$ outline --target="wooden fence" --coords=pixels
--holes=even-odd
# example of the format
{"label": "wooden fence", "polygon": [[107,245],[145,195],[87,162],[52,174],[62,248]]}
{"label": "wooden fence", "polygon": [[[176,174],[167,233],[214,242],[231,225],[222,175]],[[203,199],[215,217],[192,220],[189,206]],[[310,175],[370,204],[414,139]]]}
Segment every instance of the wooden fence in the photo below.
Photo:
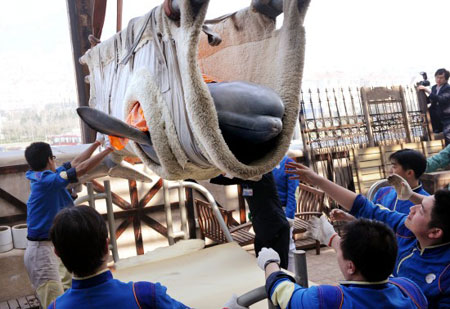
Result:
{"label": "wooden fence", "polygon": [[420,107],[415,88],[408,86],[398,86],[387,88],[383,87],[371,88],[332,88],[303,90],[301,94],[301,114],[302,132],[306,146],[316,153],[322,153],[338,151],[342,149],[357,148],[380,145],[400,144],[406,142],[414,142],[433,139],[428,130],[429,126],[426,115],[426,110]]}

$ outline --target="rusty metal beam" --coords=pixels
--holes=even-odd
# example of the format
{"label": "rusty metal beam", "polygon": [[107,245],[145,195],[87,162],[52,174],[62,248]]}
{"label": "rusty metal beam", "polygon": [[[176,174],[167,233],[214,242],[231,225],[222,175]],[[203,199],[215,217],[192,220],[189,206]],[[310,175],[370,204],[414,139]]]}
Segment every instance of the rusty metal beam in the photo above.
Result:
{"label": "rusty metal beam", "polygon": [[[93,0],[66,0],[69,21],[72,45],[78,98],[78,106],[89,106],[89,85],[85,83],[85,76],[90,75],[87,66],[84,66],[79,63],[79,58],[91,47],[88,38],[92,31],[92,22]],[[82,133],[82,143],[90,143],[95,141],[96,132],[90,128],[83,122],[80,121],[80,125]]]}
{"label": "rusty metal beam", "polygon": [[163,182],[162,178],[160,178],[146,194],[139,202],[139,206],[140,208],[145,207],[150,200],[155,196],[158,191],[162,188]]}
{"label": "rusty metal beam", "polygon": [[116,238],[117,240],[127,228],[133,221],[133,217],[131,216],[129,216],[117,227],[115,232]]}
{"label": "rusty metal beam", "polygon": [[142,215],[141,220],[151,228],[162,235],[167,238],[167,228],[165,227],[157,221],[152,218],[148,216],[143,216]]}
{"label": "rusty metal beam", "polygon": [[[132,209],[132,205],[126,201],[118,195],[112,192],[111,192],[113,203],[114,204],[120,207],[121,209],[125,210]],[[99,193],[104,193],[105,191],[104,187],[98,182],[95,180],[91,180],[92,183],[95,191]]]}

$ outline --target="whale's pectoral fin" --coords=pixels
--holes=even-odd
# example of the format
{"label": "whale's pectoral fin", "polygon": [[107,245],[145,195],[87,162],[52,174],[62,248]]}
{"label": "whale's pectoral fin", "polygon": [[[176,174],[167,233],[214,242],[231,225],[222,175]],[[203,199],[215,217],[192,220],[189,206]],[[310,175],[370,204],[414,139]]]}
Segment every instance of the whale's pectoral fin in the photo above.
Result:
{"label": "whale's pectoral fin", "polygon": [[87,107],[77,107],[77,112],[81,119],[90,127],[95,130],[99,132],[107,135],[130,139],[138,143],[146,145],[152,145],[151,136],[137,129],[118,119],[96,109]]}
{"label": "whale's pectoral fin", "polygon": [[97,131],[104,134],[117,137],[130,139],[138,143],[142,149],[154,162],[159,164],[159,159],[152,145],[151,137],[149,133],[145,133],[114,117],[95,109],[87,107],[77,107],[77,112],[80,117],[88,126]]}

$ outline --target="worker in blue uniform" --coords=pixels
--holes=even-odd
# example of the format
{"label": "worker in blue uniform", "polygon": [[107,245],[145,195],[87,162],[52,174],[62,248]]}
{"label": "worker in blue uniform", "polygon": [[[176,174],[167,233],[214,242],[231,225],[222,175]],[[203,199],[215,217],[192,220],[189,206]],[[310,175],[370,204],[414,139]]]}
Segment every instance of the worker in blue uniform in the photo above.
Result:
{"label": "worker in blue uniform", "polygon": [[73,273],[72,287],[54,301],[48,308],[189,308],[170,297],[166,292],[166,288],[159,283],[143,282],[133,282],[125,283],[113,278],[111,273],[106,266],[108,257],[108,237],[106,225],[101,215],[93,208],[86,206],[78,206],[64,209],[56,216],[50,232],[50,236],[55,248],[55,252],[61,259],[67,269]]}
{"label": "worker in blue uniform", "polygon": [[295,179],[289,179],[289,175],[285,174],[285,164],[289,162],[296,162],[291,158],[286,155],[276,167],[272,171],[277,189],[278,195],[282,206],[285,210],[286,219],[289,223],[290,227],[289,246],[288,263],[288,270],[294,273],[294,256],[293,252],[296,248],[293,237],[293,229],[295,214],[297,207],[297,203],[295,194],[299,184],[299,181]]}
{"label": "worker in blue uniform", "polygon": [[305,288],[295,283],[294,278],[279,270],[277,253],[270,249],[265,248],[259,253],[258,264],[266,273],[266,288],[268,296],[273,303],[281,308],[409,308],[427,308],[427,300],[418,286],[410,280],[405,278],[388,278],[394,267],[396,258],[397,246],[394,234],[391,229],[381,222],[364,219],[356,220],[345,226],[344,236],[340,238],[326,218],[315,218],[312,236],[336,249],[339,267],[345,279],[338,286],[322,285]]}
{"label": "worker in blue uniform", "polygon": [[380,205],[375,205],[364,197],[342,187],[318,175],[307,167],[297,163],[289,163],[285,172],[296,175],[292,177],[319,187],[353,216],[374,219],[384,222],[392,228],[396,234],[398,245],[398,252],[393,275],[397,277],[405,277],[411,279],[421,288],[428,300],[430,308],[441,308],[450,307],[450,190],[439,190],[432,196],[423,196],[413,192],[406,181],[398,175],[392,175],[388,178],[390,182],[396,189],[399,199],[405,200],[410,199],[415,206],[411,207],[409,215],[390,210]]}
{"label": "worker in blue uniform", "polygon": [[[422,195],[428,196],[430,194],[424,190],[419,179],[425,171],[427,165],[427,161],[424,155],[418,151],[410,149],[403,149],[391,154],[389,158],[391,165],[391,174],[396,174],[405,179],[413,190],[415,192]],[[413,203],[407,200],[399,200],[396,191],[391,185],[387,187],[382,187],[376,192],[372,202],[376,204],[380,204],[389,209],[400,212],[400,213],[409,214],[409,210],[413,205]]]}

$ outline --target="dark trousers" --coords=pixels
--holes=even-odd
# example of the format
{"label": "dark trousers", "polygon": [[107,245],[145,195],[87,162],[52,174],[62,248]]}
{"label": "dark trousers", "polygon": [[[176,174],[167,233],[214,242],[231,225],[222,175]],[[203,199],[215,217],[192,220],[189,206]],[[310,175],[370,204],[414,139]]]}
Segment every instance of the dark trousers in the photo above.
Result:
{"label": "dark trousers", "polygon": [[437,105],[434,104],[429,107],[429,110],[431,121],[433,132],[434,133],[439,133],[443,131],[443,126],[441,120],[439,108]]}
{"label": "dark trousers", "polygon": [[279,254],[280,258],[280,267],[286,269],[287,269],[288,265],[289,244],[290,240],[290,230],[289,225],[282,227],[279,232],[275,236],[275,237],[269,240],[262,240],[257,238],[257,234],[255,237],[254,246],[256,255],[257,257],[262,247],[271,248]]}

